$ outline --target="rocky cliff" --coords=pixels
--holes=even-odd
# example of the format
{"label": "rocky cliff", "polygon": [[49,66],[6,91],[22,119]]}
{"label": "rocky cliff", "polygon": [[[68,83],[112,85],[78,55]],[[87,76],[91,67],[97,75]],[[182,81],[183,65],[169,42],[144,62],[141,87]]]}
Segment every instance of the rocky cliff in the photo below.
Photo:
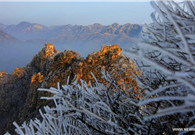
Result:
{"label": "rocky cliff", "polygon": [[43,88],[56,87],[58,81],[62,85],[67,83],[68,76],[70,78],[69,83],[77,79],[80,84],[80,79],[84,80],[89,84],[90,81],[94,85],[95,80],[91,74],[92,73],[95,75],[98,81],[105,84],[107,83],[105,79],[101,78],[102,74],[101,72],[105,71],[109,73],[123,91],[126,92],[125,88],[132,88],[131,96],[139,99],[140,97],[136,94],[141,92],[134,77],[136,76],[140,76],[140,72],[136,67],[135,63],[121,54],[122,49],[117,46],[118,45],[106,46],[103,45],[100,51],[93,53],[89,55],[85,59],[81,57],[78,53],[71,50],[66,50],[62,52],[57,51],[52,44],[46,44],[44,48],[36,55],[28,65],[22,68],[16,68],[10,76],[1,71],[0,78],[0,128],[1,134],[8,130],[11,132],[13,131],[12,121],[16,121],[21,124],[24,121],[38,116],[38,110],[42,108],[46,104],[52,105],[52,103],[44,100],[40,100],[40,96],[50,96],[50,93],[42,92],[38,92],[37,89],[41,87]]}
{"label": "rocky cliff", "polygon": [[9,75],[5,72],[0,72],[0,87],[2,87],[2,85],[6,83],[9,77]]}

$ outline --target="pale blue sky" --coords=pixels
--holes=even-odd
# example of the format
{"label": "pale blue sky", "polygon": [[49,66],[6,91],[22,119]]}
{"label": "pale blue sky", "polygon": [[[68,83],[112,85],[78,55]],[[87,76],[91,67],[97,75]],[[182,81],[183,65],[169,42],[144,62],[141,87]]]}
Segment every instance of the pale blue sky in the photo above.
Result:
{"label": "pale blue sky", "polygon": [[87,25],[95,23],[99,23],[107,25],[111,24],[116,22],[121,24],[130,23],[139,23],[137,24],[147,23],[151,22],[150,15],[153,10],[149,2],[25,2],[0,2],[0,23],[7,24],[17,24],[22,21],[25,21],[33,23],[38,23],[51,26],[52,25],[76,24]]}

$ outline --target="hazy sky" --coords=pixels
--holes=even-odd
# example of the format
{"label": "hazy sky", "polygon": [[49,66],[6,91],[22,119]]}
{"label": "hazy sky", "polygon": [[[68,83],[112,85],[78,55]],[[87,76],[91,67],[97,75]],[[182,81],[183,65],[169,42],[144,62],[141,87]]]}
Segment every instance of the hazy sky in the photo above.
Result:
{"label": "hazy sky", "polygon": [[17,24],[22,21],[25,21],[34,23],[38,23],[46,25],[51,25],[74,24],[78,24],[87,25],[95,23],[107,24],[111,24],[115,22],[122,24],[127,23],[146,23],[151,22],[150,15],[153,10],[149,2],[25,2],[0,2],[0,23],[7,24]]}

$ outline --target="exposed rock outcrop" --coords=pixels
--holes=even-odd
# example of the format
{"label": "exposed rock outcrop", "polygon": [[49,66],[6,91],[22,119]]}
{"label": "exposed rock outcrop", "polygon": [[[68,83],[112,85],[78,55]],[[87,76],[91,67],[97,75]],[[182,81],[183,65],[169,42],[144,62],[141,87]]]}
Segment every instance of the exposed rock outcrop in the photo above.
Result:
{"label": "exposed rock outcrop", "polygon": [[35,56],[34,57],[31,62],[30,64],[36,68],[40,71],[41,71],[45,72],[48,68],[50,60],[52,60],[55,54],[58,52],[52,44],[48,43],[49,44],[46,44],[44,48]]}
{"label": "exposed rock outcrop", "polygon": [[0,72],[0,87],[7,82],[7,81],[9,77],[9,75],[5,72]]}
{"label": "exposed rock outcrop", "polygon": [[106,80],[101,77],[103,71],[109,72],[109,73],[116,82],[123,90],[123,92],[126,92],[124,85],[128,88],[132,87],[131,97],[140,98],[137,93],[141,92],[134,77],[136,76],[140,76],[140,72],[136,67],[135,63],[121,54],[122,49],[117,46],[118,45],[106,46],[103,45],[100,51],[90,54],[86,59],[82,58],[79,54],[71,50],[66,50],[63,52],[59,52],[55,49],[53,45],[49,43],[38,53],[26,67],[20,68],[16,68],[10,76],[8,80],[4,81],[4,85],[1,86],[0,97],[0,119],[2,120],[0,124],[0,132],[2,129],[2,133],[9,129],[13,130],[12,122],[15,121],[19,123],[32,118],[37,117],[38,111],[40,109],[45,105],[48,104],[52,105],[52,103],[48,101],[44,100],[40,100],[40,96],[51,96],[51,94],[46,92],[38,92],[37,89],[41,87],[43,88],[56,87],[58,82],[62,85],[67,84],[67,80],[69,76],[69,83],[74,80],[78,80],[78,84],[80,79],[85,80],[89,85],[89,81],[94,84],[95,80],[91,74],[92,73],[94,74],[99,82],[106,84]]}

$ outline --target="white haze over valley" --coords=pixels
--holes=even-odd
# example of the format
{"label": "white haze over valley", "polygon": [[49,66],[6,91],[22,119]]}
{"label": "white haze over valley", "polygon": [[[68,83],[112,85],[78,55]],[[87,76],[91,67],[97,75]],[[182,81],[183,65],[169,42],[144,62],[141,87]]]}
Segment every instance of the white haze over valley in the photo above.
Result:
{"label": "white haze over valley", "polygon": [[57,50],[62,51],[69,49],[79,52],[82,57],[86,57],[88,54],[92,53],[101,49],[102,44],[110,45],[114,44],[118,44],[122,48],[134,47],[139,37],[140,33],[142,29],[142,25],[128,23],[123,25],[116,23],[109,25],[102,25],[97,23],[90,25],[86,26],[78,25],[67,25],[46,27],[46,26],[39,24],[26,22],[22,22],[16,25],[10,25],[0,24],[0,36],[7,35],[6,36],[6,41],[4,37],[3,42],[0,37],[0,63],[1,63],[0,67],[0,71],[5,71],[10,73],[17,67],[22,67],[29,63],[35,54],[36,54],[44,47],[45,43],[51,43],[55,46]]}

